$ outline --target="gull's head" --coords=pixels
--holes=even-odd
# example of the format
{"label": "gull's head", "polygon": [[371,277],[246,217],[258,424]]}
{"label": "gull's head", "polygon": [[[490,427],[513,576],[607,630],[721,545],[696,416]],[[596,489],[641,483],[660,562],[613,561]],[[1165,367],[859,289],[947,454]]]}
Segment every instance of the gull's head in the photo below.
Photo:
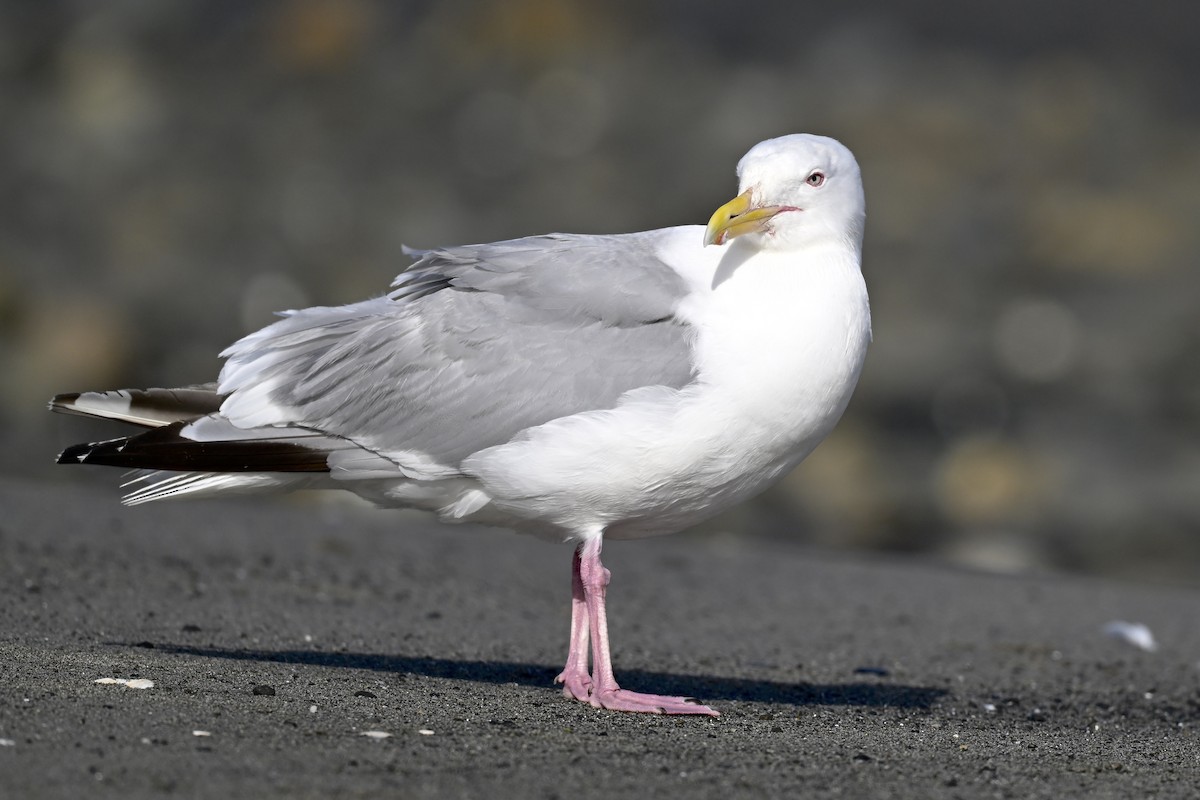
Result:
{"label": "gull's head", "polygon": [[865,215],[865,203],[858,164],[850,151],[835,139],[809,134],[794,134],[759,142],[738,163],[739,195],[712,214],[705,233],[705,244],[723,244],[738,236],[759,249],[788,250],[828,241],[852,246],[856,251],[860,249]]}

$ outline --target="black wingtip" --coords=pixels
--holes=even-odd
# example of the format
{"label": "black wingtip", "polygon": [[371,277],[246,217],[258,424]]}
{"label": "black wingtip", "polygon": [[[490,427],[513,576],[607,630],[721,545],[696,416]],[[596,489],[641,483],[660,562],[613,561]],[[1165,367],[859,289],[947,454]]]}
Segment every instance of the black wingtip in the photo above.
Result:
{"label": "black wingtip", "polygon": [[104,453],[120,452],[125,443],[129,441],[128,437],[114,439],[98,442],[76,444],[68,447],[58,454],[56,464],[66,464],[95,463],[93,456]]}
{"label": "black wingtip", "polygon": [[156,469],[189,472],[328,472],[327,450],[305,447],[294,442],[278,439],[254,440],[198,441],[180,437],[179,433],[186,423],[178,422],[128,437],[74,445],[63,450],[56,459],[59,464],[88,464],[143,469]]}

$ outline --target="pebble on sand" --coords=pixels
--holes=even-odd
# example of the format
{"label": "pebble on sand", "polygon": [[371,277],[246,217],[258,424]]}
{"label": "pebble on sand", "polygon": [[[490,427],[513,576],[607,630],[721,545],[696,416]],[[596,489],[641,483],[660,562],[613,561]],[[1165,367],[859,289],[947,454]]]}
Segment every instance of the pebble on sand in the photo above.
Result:
{"label": "pebble on sand", "polygon": [[360,735],[373,739],[380,740],[392,737],[391,733],[383,731],[371,730],[360,732]]}
{"label": "pebble on sand", "polygon": [[1149,627],[1142,623],[1133,623],[1122,621],[1113,621],[1104,625],[1102,629],[1105,635],[1117,639],[1147,652],[1153,652],[1158,649],[1158,645]]}
{"label": "pebble on sand", "polygon": [[149,679],[140,678],[136,679],[110,678],[103,678],[95,679],[93,683],[105,685],[121,685],[135,689],[149,689],[155,686],[154,682]]}

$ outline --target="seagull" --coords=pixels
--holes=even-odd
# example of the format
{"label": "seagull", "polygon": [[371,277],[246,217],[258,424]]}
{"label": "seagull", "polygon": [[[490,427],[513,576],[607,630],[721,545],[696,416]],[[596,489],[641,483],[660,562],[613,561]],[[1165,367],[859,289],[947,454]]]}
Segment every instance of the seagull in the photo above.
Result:
{"label": "seagull", "polygon": [[181,388],[67,393],[50,401],[51,410],[128,422],[146,430],[128,437],[70,446],[57,462],[109,465],[132,469],[126,505],[167,499],[312,488],[345,488],[381,506],[426,509],[446,522],[471,522],[508,528],[574,544],[569,645],[564,669],[556,678],[566,698],[617,711],[717,716],[716,711],[689,698],[639,693],[619,687],[613,671],[605,608],[610,574],[601,561],[602,542],[679,532],[763,491],[803,460],[832,430],[852,396],[871,336],[869,302],[860,266],[865,207],[859,167],[850,150],[832,138],[797,133],[760,142],[738,162],[739,194],[713,212],[709,223],[614,235],[549,234],[491,243],[404,252],[414,259],[383,296],[348,305],[281,312],[282,319],[232,344],[217,382]]}

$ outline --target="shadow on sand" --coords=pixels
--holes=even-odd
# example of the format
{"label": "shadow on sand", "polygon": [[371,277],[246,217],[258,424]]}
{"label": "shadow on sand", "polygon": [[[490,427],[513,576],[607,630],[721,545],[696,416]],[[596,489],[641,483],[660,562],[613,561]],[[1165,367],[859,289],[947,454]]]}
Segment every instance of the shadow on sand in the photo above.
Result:
{"label": "shadow on sand", "polygon": [[[850,706],[925,709],[949,693],[943,689],[869,682],[830,684],[789,683],[741,678],[702,677],[624,668],[619,674],[622,684],[639,691],[699,698],[705,701],[721,700],[809,706]],[[541,664],[462,660],[362,653],[240,649],[189,646],[155,642],[154,649],[168,653],[245,661],[257,661],[374,671],[486,683],[549,687],[560,668]]]}

